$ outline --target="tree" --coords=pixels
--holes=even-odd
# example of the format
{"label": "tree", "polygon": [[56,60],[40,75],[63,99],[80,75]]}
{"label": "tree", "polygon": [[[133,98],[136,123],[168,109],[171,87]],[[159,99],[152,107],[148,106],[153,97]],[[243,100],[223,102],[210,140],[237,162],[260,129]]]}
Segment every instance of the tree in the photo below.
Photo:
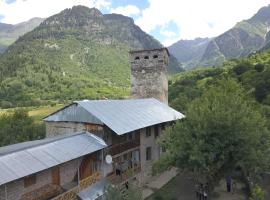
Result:
{"label": "tree", "polygon": [[265,193],[261,187],[257,185],[252,189],[251,194],[251,195],[249,199],[250,200],[265,200]]}
{"label": "tree", "polygon": [[3,146],[16,143],[21,142],[32,140],[41,139],[45,137],[45,127],[43,123],[42,124],[38,124],[34,122],[33,118],[29,117],[27,111],[22,109],[17,109],[12,113],[4,114],[0,115],[0,146]]}
{"label": "tree", "polygon": [[178,122],[173,126],[167,130],[162,139],[162,145],[166,148],[168,153],[154,166],[154,170],[161,170],[173,165],[190,172],[199,180],[208,183],[210,190],[223,177],[232,172],[235,168],[239,167],[251,173],[255,173],[269,167],[269,131],[266,126],[266,121],[256,107],[256,104],[247,97],[244,91],[235,81],[229,80],[219,80],[215,86],[210,86],[204,92],[202,96],[192,101],[188,107],[186,115],[186,119]]}
{"label": "tree", "polygon": [[124,187],[128,186],[128,188],[123,188],[122,192],[119,187],[119,186],[117,187],[112,185],[108,185],[105,195],[106,199],[111,200],[143,200],[142,193],[142,192],[141,188],[136,185],[138,184],[133,183],[129,183],[129,184],[124,186]]}
{"label": "tree", "polygon": [[106,199],[113,200],[122,200],[123,198],[122,194],[118,189],[111,185],[107,185],[109,186],[107,187],[105,195]]}

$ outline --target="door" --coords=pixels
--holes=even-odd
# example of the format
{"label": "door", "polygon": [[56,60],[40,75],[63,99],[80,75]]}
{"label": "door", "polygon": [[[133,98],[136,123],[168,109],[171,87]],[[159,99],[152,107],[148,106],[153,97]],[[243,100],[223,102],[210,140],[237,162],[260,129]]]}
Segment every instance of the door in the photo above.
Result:
{"label": "door", "polygon": [[59,167],[55,167],[51,170],[52,180],[52,184],[59,185],[60,185],[60,172]]}
{"label": "door", "polygon": [[82,161],[80,167],[80,180],[82,180],[88,177],[92,174],[92,160],[90,156],[86,156]]}

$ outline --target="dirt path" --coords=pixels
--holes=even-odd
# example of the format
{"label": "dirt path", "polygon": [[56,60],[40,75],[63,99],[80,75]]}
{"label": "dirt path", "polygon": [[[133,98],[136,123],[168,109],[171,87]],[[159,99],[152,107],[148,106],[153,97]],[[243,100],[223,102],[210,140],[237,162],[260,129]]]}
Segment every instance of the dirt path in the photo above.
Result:
{"label": "dirt path", "polygon": [[246,200],[247,198],[245,190],[245,185],[243,183],[237,182],[236,181],[236,185],[233,189],[231,193],[228,193],[226,190],[226,184],[224,180],[222,180],[219,185],[215,188],[215,192],[216,196],[212,199],[217,200]]}

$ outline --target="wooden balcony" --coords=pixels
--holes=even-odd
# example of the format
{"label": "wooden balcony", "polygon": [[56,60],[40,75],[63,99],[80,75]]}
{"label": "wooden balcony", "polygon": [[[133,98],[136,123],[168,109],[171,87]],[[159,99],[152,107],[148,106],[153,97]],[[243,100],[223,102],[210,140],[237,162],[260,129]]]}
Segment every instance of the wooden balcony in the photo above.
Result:
{"label": "wooden balcony", "polygon": [[101,178],[102,177],[100,172],[97,172],[90,176],[85,179],[81,180],[77,186],[55,197],[51,200],[76,200],[77,198],[77,193],[78,193],[82,190],[90,186],[100,180]]}
{"label": "wooden balcony", "polygon": [[115,144],[108,147],[107,150],[108,154],[112,155],[113,156],[119,154],[128,150],[131,149],[135,148],[140,146],[140,139],[135,139],[137,140],[132,140],[124,142],[119,144]]}
{"label": "wooden balcony", "polygon": [[130,179],[131,179],[136,175],[139,173],[140,173],[141,169],[140,164],[131,168],[129,168],[123,172],[122,171],[121,175],[116,175],[116,173],[110,174],[112,175],[107,176],[108,181],[115,185],[120,185],[124,183]]}

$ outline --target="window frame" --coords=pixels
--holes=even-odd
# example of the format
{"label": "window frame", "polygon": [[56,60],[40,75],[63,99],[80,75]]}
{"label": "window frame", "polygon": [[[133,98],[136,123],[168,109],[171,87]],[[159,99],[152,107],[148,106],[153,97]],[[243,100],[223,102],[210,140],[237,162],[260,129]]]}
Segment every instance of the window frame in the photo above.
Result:
{"label": "window frame", "polygon": [[146,127],[146,132],[145,133],[146,137],[151,137],[151,127]]}
{"label": "window frame", "polygon": [[151,161],[152,159],[152,147],[146,147],[146,161]]}
{"label": "window frame", "polygon": [[154,135],[156,139],[159,135],[159,125],[155,125],[154,130]]}

